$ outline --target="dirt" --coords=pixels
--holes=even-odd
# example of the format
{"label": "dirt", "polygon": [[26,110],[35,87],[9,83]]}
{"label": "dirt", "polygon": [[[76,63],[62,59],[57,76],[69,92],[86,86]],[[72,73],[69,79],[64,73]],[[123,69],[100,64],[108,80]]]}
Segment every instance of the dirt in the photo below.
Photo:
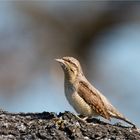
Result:
{"label": "dirt", "polygon": [[93,119],[87,120],[89,122],[83,122],[76,117],[75,116],[75,115],[69,112],[60,113],[58,114],[49,112],[35,113],[11,113],[3,111],[1,111],[0,114],[0,140],[72,140],[91,140],[89,139],[98,140],[140,140],[140,130],[135,128],[127,127],[119,125],[114,125],[103,122],[97,119]]}

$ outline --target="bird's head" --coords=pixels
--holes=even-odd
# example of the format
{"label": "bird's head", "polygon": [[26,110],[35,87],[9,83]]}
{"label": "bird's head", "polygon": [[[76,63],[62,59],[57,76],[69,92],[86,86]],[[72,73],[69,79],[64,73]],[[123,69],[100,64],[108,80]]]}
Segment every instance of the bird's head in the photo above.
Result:
{"label": "bird's head", "polygon": [[72,57],[64,57],[60,59],[56,59],[56,61],[58,61],[61,65],[61,66],[63,69],[65,76],[65,78],[69,79],[67,80],[75,81],[78,75],[81,75],[79,74],[83,75],[83,74],[80,64],[78,60]]}

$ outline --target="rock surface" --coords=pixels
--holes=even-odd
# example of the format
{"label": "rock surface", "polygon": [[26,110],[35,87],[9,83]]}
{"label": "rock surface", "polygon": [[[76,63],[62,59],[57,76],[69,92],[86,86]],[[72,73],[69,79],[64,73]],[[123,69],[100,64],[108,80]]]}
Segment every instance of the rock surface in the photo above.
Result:
{"label": "rock surface", "polygon": [[[140,133],[138,129],[128,127],[118,126],[117,126],[102,122],[101,121],[96,119],[89,120],[87,121],[93,122],[91,123],[85,123],[81,121],[76,117],[72,113],[68,112],[61,113],[58,115],[54,113],[45,112],[41,113],[10,113],[2,111],[0,113],[0,140],[40,140],[44,139],[49,140],[71,140],[69,139],[78,140],[91,140],[89,139],[97,140],[101,139],[102,140],[140,140]],[[93,125],[93,123],[94,122],[97,125]]]}

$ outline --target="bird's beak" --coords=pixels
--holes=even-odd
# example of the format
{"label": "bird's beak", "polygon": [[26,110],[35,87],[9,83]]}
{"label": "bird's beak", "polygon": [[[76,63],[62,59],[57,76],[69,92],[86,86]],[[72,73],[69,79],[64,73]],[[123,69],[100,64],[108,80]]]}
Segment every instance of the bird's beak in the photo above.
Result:
{"label": "bird's beak", "polygon": [[56,61],[62,64],[64,64],[64,60],[62,59],[55,59]]}

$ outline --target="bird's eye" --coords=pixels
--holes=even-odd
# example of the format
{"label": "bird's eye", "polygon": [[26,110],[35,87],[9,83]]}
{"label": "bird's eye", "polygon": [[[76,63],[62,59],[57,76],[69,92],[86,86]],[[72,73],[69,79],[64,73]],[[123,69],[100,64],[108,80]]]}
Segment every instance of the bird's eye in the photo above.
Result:
{"label": "bird's eye", "polygon": [[70,69],[70,71],[74,73],[73,69]]}

